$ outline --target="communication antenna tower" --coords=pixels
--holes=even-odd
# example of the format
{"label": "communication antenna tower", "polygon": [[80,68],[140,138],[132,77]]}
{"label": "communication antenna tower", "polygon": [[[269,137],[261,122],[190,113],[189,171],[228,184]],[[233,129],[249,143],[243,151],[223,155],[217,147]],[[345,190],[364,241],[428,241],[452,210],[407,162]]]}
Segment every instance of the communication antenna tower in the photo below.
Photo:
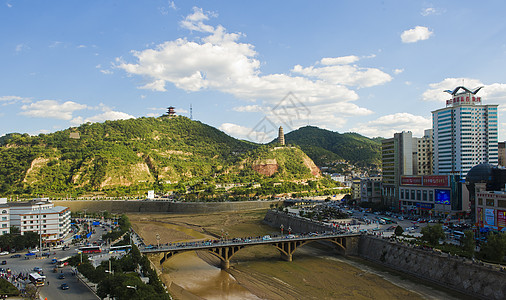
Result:
{"label": "communication antenna tower", "polygon": [[192,113],[192,105],[190,102],[190,119],[193,120]]}

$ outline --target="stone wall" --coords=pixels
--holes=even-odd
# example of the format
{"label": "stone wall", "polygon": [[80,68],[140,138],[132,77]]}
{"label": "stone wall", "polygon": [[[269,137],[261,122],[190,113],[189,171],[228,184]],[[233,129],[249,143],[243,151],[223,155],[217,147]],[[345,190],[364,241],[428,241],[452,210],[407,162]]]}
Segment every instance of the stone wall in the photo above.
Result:
{"label": "stone wall", "polygon": [[437,252],[414,248],[406,245],[379,238],[368,236],[362,236],[359,243],[359,255],[363,258],[388,267],[417,277],[469,295],[483,299],[505,299],[506,295],[506,272],[500,270],[489,266],[483,265],[458,257],[450,256],[444,253]]}
{"label": "stone wall", "polygon": [[252,201],[230,202],[180,202],[158,201],[115,200],[80,200],[56,201],[52,201],[57,206],[63,206],[68,207],[73,211],[77,211],[98,212],[106,210],[113,213],[131,213],[136,212],[159,213],[208,213],[226,211],[236,211],[258,209],[268,209],[271,203],[278,203],[278,201]]}

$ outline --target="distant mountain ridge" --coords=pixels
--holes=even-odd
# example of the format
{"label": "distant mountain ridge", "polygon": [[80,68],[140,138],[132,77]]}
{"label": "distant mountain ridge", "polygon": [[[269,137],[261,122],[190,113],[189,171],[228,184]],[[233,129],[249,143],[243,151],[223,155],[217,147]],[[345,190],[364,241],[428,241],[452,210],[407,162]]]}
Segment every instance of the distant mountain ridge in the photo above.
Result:
{"label": "distant mountain ridge", "polygon": [[49,134],[30,136],[26,134],[10,134],[0,138],[0,195],[54,195],[79,194],[91,192],[105,192],[109,195],[115,195],[144,193],[148,189],[166,189],[181,183],[180,190],[199,182],[209,184],[222,182],[293,181],[304,181],[318,178],[319,171],[309,157],[296,147],[280,147],[261,145],[236,139],[211,126],[180,116],[176,117],[143,118],[87,124]]}
{"label": "distant mountain ridge", "polygon": [[333,161],[344,160],[360,166],[366,166],[379,165],[381,158],[381,142],[382,138],[377,138],[371,139],[356,133],[340,133],[327,130],[312,126],[306,126],[285,134],[285,139],[287,144],[292,144],[300,146],[303,151],[319,166],[327,164]]}

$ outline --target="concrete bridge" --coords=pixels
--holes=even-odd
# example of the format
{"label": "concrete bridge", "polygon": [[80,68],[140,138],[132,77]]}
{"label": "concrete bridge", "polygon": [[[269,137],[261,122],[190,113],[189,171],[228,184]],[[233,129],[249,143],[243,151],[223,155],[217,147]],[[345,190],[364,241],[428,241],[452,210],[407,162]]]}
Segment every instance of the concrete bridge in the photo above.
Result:
{"label": "concrete bridge", "polygon": [[360,236],[358,233],[326,233],[322,234],[296,235],[289,235],[277,237],[249,238],[239,238],[224,240],[191,242],[157,246],[143,246],[139,247],[140,251],[145,254],[153,254],[162,253],[163,256],[159,264],[163,264],[166,260],[179,253],[190,251],[207,251],[221,260],[221,269],[228,269],[230,265],[230,260],[235,253],[244,248],[259,245],[271,245],[278,249],[282,258],[287,261],[292,261],[292,256],[296,249],[308,243],[316,241],[328,241],[336,245],[337,250],[344,255],[358,253],[357,249]]}

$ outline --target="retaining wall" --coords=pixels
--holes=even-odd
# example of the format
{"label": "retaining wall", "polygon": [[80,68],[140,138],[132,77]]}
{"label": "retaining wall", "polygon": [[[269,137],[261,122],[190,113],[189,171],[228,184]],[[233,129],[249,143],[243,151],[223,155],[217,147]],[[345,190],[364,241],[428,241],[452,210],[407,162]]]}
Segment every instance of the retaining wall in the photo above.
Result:
{"label": "retaining wall", "polygon": [[420,249],[414,248],[410,246],[379,238],[368,236],[362,236],[359,243],[359,255],[363,258],[385,266],[443,286],[470,295],[483,299],[505,299],[506,295],[506,272],[480,263],[474,263],[470,260],[459,257],[451,256],[445,253],[441,253]]}
{"label": "retaining wall", "polygon": [[[286,213],[273,210],[269,210],[266,214],[264,218],[263,223],[275,228],[280,228],[282,223],[283,226],[286,233],[288,229],[291,226],[292,232],[299,233],[316,232],[331,231],[332,228],[318,222],[312,221],[308,219],[290,215]],[[346,239],[345,244],[346,250],[344,254],[347,255],[358,255],[359,237],[350,237]],[[351,223],[352,219],[345,219],[341,222]]]}
{"label": "retaining wall", "polygon": [[68,207],[73,211],[81,211],[85,209],[88,212],[98,212],[106,210],[113,213],[129,213],[138,212],[161,213],[208,213],[224,211],[234,211],[258,209],[264,209],[269,208],[271,203],[277,203],[280,201],[252,201],[230,202],[180,202],[158,201],[117,200],[73,200],[61,201],[53,200],[54,206],[63,206]]}

